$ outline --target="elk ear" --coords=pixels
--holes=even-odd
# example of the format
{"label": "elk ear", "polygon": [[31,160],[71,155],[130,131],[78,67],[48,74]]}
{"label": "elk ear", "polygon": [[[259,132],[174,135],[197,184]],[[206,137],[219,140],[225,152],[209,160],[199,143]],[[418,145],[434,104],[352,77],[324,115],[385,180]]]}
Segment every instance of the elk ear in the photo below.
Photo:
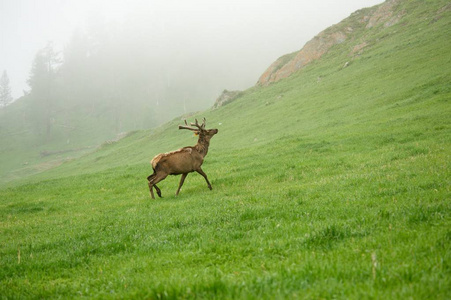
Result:
{"label": "elk ear", "polygon": [[194,135],[197,136],[199,135],[199,131],[194,131]]}

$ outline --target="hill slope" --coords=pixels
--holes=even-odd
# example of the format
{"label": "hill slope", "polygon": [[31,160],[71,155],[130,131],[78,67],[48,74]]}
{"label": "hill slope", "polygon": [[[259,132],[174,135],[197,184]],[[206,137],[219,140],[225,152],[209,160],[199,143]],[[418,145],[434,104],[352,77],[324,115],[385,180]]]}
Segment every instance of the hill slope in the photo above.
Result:
{"label": "hill slope", "polygon": [[[319,59],[325,54],[334,46],[348,41],[348,45],[355,45],[349,48],[349,58],[353,59],[362,54],[367,47],[376,42],[372,38],[370,29],[374,27],[381,26],[388,28],[402,21],[407,12],[403,6],[403,1],[397,0],[389,0],[380,5],[370,8],[363,9],[355,12],[348,18],[336,25],[332,26],[320,33],[307,43],[300,51],[283,56],[274,62],[261,76],[257,84],[260,85],[267,85],[287,77],[314,61]],[[437,12],[438,17],[443,12]]]}
{"label": "hill slope", "polygon": [[[448,1],[399,1],[397,9],[404,11],[401,21],[387,28],[382,24],[355,33],[354,37],[333,46],[319,58],[288,77],[267,86],[251,88],[226,106],[197,115],[207,117],[207,127],[218,128],[203,168],[213,184],[213,191],[208,190],[201,176],[189,175],[179,197],[174,196],[179,177],[168,178],[159,185],[165,198],[150,201],[145,178],[152,172],[148,162],[155,154],[195,143],[195,137],[176,129],[181,120],[176,119],[155,130],[134,132],[118,142],[103,145],[99,150],[29,179],[27,184],[16,182],[17,186],[1,190],[1,249],[0,294],[8,296],[60,297],[71,296],[172,298],[424,298],[449,298],[451,263],[450,146],[451,142],[451,106],[450,7]],[[349,57],[350,49],[364,42],[368,44],[360,55]]]}

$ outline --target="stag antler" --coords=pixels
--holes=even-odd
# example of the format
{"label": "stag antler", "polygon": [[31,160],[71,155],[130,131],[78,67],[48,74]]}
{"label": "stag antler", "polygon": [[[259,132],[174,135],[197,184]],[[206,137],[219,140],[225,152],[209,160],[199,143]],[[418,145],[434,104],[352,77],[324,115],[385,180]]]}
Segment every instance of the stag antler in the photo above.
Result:
{"label": "stag antler", "polygon": [[179,124],[179,129],[186,129],[188,130],[197,131],[198,129],[188,126],[186,119],[185,118],[184,122],[186,126],[180,125]]}
{"label": "stag antler", "polygon": [[[195,123],[190,123],[191,126],[194,126],[198,128],[196,128],[192,127],[188,126],[179,125],[179,129],[186,129],[194,131],[205,130],[206,123],[206,119],[204,118],[203,117],[203,122],[200,126],[197,119],[195,119]],[[185,125],[188,125],[186,121],[184,119]]]}
{"label": "stag antler", "polygon": [[195,123],[191,123],[190,122],[191,126],[195,126],[199,128],[200,129],[205,129],[206,124],[206,120],[207,119],[203,118],[203,122],[200,126],[198,123],[198,121],[199,120],[195,119]]}

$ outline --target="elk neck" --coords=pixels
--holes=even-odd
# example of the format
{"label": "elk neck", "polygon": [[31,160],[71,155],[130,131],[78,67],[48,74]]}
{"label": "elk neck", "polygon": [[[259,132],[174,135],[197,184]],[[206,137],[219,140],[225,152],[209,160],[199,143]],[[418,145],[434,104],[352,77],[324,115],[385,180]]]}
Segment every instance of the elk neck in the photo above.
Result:
{"label": "elk neck", "polygon": [[195,149],[204,157],[207,155],[209,146],[209,139],[204,136],[201,134],[200,133],[199,138],[197,144],[195,145]]}

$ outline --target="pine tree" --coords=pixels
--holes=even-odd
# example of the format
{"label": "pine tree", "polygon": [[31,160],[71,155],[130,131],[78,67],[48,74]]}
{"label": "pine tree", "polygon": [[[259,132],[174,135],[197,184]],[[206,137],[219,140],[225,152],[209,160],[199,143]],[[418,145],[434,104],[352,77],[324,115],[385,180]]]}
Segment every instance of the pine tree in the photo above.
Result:
{"label": "pine tree", "polygon": [[53,115],[55,111],[55,80],[57,75],[58,67],[61,62],[58,52],[55,52],[51,43],[49,43],[46,47],[42,49],[36,54],[28,83],[31,89],[30,94],[32,100],[33,112],[33,118],[35,122],[35,128],[40,134],[42,128],[45,128],[46,139],[49,140],[54,117]]}
{"label": "pine tree", "polygon": [[11,91],[9,83],[9,79],[6,71],[5,69],[0,79],[0,106],[5,106],[9,104],[13,99],[11,95]]}

